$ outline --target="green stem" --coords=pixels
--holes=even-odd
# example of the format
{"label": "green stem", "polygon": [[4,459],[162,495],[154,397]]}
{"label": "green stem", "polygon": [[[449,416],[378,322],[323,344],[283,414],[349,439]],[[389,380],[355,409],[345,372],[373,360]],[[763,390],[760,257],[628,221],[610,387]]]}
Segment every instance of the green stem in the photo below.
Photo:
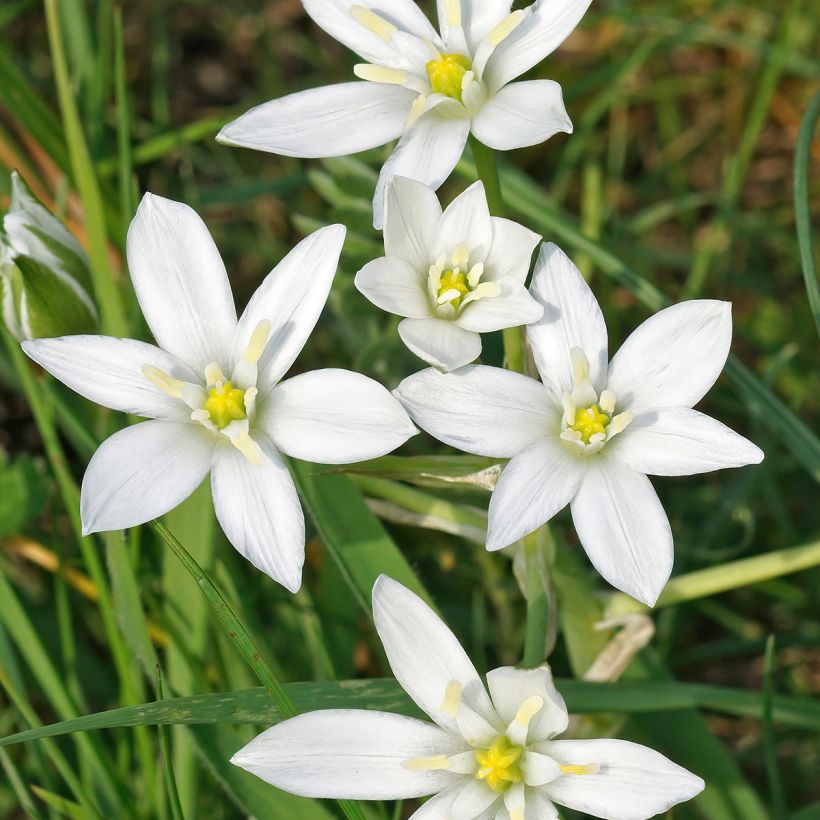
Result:
{"label": "green stem", "polygon": [[[542,529],[525,537],[522,542],[524,553],[524,580],[527,612],[526,617],[525,638],[523,656],[521,665],[528,668],[534,668],[544,663],[554,641],[551,628],[554,622],[551,613],[548,570],[539,540],[545,533]],[[547,530],[546,535],[550,537]]]}
{"label": "green stem", "polygon": [[[471,135],[469,140],[476,166],[477,177],[483,182],[490,212],[493,216],[503,216],[505,211],[503,200],[495,152]],[[506,368],[522,374],[525,370],[525,362],[523,336],[522,327],[505,328],[502,332]]]}

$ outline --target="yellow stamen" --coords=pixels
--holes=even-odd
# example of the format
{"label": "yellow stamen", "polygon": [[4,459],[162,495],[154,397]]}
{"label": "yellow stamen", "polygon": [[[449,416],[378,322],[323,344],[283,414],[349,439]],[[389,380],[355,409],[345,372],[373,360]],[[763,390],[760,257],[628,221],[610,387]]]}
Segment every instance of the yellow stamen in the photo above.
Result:
{"label": "yellow stamen", "polygon": [[570,356],[573,369],[573,375],[575,386],[579,385],[589,378],[589,361],[586,355],[580,347],[573,347],[570,351]]}
{"label": "yellow stamen", "polygon": [[247,419],[244,402],[244,391],[234,387],[230,381],[224,381],[209,390],[204,406],[212,422],[221,430],[233,421]]}
{"label": "yellow stamen", "polygon": [[490,32],[487,39],[492,46],[497,46],[512,33],[512,32],[523,20],[526,13],[522,10],[516,10],[510,14],[500,23],[493,28]]}
{"label": "yellow stamen", "polygon": [[479,769],[475,776],[478,780],[484,780],[492,790],[501,793],[515,783],[522,782],[523,776],[520,770],[520,761],[523,754],[523,748],[512,744],[506,736],[501,736],[489,748],[476,750],[475,754]]}
{"label": "yellow stamen", "polygon": [[462,21],[461,12],[461,8],[459,0],[444,0],[445,18],[448,26],[460,26]]}
{"label": "yellow stamen", "polygon": [[211,362],[206,367],[204,371],[207,385],[212,386],[225,381],[225,377],[219,365],[215,362]]}
{"label": "yellow stamen", "polygon": [[575,775],[589,775],[597,773],[599,770],[599,765],[596,763],[591,763],[589,764],[572,764],[560,765],[560,770],[562,774]]}
{"label": "yellow stamen", "polygon": [[523,727],[527,727],[532,719],[542,708],[544,704],[543,698],[537,695],[529,698],[521,705],[515,717],[515,722]]}
{"label": "yellow stamen", "polygon": [[462,688],[460,683],[455,680],[451,680],[447,685],[445,692],[445,696],[440,707],[442,711],[453,716],[457,714],[461,699]]}
{"label": "yellow stamen", "polygon": [[251,337],[242,355],[243,360],[251,364],[256,364],[261,357],[265,349],[270,334],[271,326],[271,322],[266,319],[262,319],[257,325],[251,335]]}
{"label": "yellow stamen", "polygon": [[599,434],[606,435],[607,426],[610,422],[610,416],[600,411],[598,404],[594,404],[589,407],[576,410],[574,421],[568,428],[579,433],[584,444],[589,444],[592,437]]}
{"label": "yellow stamen", "polygon": [[406,760],[401,763],[402,768],[413,771],[427,771],[446,770],[449,766],[447,755],[437,755],[425,758],[418,758]]}
{"label": "yellow stamen", "polygon": [[361,5],[353,5],[350,9],[350,13],[356,22],[368,29],[384,40],[389,42],[398,29],[392,24],[371,10]]}
{"label": "yellow stamen", "polygon": [[184,385],[182,381],[175,379],[156,367],[151,365],[144,365],[142,368],[143,375],[157,387],[164,392],[169,395],[176,398],[181,398]]}
{"label": "yellow stamen", "polygon": [[444,301],[450,302],[457,311],[462,299],[470,290],[467,280],[466,274],[457,267],[450,270],[446,270],[442,273],[438,290],[439,303],[442,303],[441,297],[446,297]]}
{"label": "yellow stamen", "polygon": [[356,64],[354,67],[354,74],[362,80],[385,84],[404,85],[407,81],[407,74],[405,71],[372,64]]}
{"label": "yellow stamen", "polygon": [[462,102],[462,81],[465,75],[471,68],[471,63],[468,57],[457,53],[445,53],[438,59],[429,61],[426,65],[426,70],[433,92],[442,94]]}

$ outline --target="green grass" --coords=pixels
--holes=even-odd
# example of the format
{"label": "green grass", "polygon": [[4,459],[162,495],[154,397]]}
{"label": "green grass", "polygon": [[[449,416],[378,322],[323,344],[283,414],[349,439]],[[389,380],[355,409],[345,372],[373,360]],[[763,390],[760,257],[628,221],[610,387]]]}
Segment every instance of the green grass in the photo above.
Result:
{"label": "green grass", "polygon": [[[409,815],[413,807],[304,800],[280,793],[227,762],[239,746],[284,714],[335,704],[413,710],[392,681],[370,619],[370,588],[385,571],[428,598],[458,634],[481,670],[539,655],[541,635],[524,626],[554,613],[551,663],[583,736],[611,733],[650,744],[707,778],[704,794],[671,813],[680,820],[807,820],[820,812],[820,711],[820,510],[816,502],[820,469],[820,298],[815,263],[820,154],[815,132],[820,104],[820,23],[807,2],[687,0],[599,0],[567,44],[532,74],[561,81],[576,133],[498,158],[500,186],[506,212],[559,244],[577,261],[602,303],[613,347],[654,310],[694,294],[733,301],[734,337],[730,364],[702,407],[763,447],[767,457],[760,466],[656,483],[676,536],[675,574],[652,614],[654,636],[612,684],[587,683],[581,678],[616,630],[595,628],[602,617],[642,617],[646,611],[599,579],[581,551],[566,513],[555,519],[550,542],[532,544],[516,578],[507,555],[486,553],[481,544],[488,495],[481,476],[494,462],[454,454],[422,435],[394,455],[344,473],[317,465],[293,464],[309,527],[305,585],[294,597],[240,559],[215,524],[206,486],[156,526],[117,535],[81,537],[76,489],[95,442],[127,421],[91,406],[30,366],[9,338],[0,351],[0,532],[0,739],[0,818],[285,818],[382,820]],[[188,202],[202,214],[224,255],[240,305],[300,235],[337,220],[350,227],[331,298],[297,368],[341,366],[367,373],[390,387],[420,367],[395,334],[396,319],[374,309],[352,286],[360,265],[381,254],[380,238],[370,227],[369,199],[385,149],[346,159],[307,162],[218,146],[212,138],[223,124],[249,106],[293,90],[350,79],[354,56],[317,30],[295,3],[193,3],[7,0],[0,9],[0,208],[14,167],[90,250],[95,295],[106,333],[148,338],[124,266],[124,232],[145,189]],[[476,177],[470,152],[439,194],[448,201]],[[485,337],[484,361],[500,365],[506,340]]]}

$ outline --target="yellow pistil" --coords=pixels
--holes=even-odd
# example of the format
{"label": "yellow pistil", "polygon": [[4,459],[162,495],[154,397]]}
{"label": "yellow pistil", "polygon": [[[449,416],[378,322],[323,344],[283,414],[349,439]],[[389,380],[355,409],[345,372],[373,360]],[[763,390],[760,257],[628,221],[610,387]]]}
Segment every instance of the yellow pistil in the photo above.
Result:
{"label": "yellow pistil", "polygon": [[520,768],[520,761],[523,754],[523,748],[512,744],[506,736],[502,736],[495,741],[492,746],[487,749],[480,749],[475,751],[476,759],[479,765],[479,769],[475,774],[476,779],[483,780],[494,791],[499,793],[503,792],[513,784],[521,782],[523,778]]}
{"label": "yellow pistil", "polygon": [[244,401],[244,391],[234,387],[230,381],[226,381],[218,383],[208,391],[207,398],[203,408],[208,412],[210,419],[218,429],[222,429],[235,420],[242,420],[247,418]]}
{"label": "yellow pistil", "polygon": [[453,270],[445,270],[442,274],[438,293],[438,297],[445,295],[449,291],[456,291],[460,294],[455,297],[446,299],[458,311],[462,297],[468,293],[470,289],[467,279],[467,274],[457,268]]}
{"label": "yellow pistil", "polygon": [[472,69],[470,60],[466,56],[456,53],[444,53],[440,58],[427,62],[426,70],[433,92],[443,94],[462,102],[462,81],[466,73]]}
{"label": "yellow pistil", "polygon": [[592,436],[596,434],[606,434],[606,428],[610,421],[610,416],[602,412],[596,403],[589,407],[582,409],[576,410],[574,422],[569,428],[580,433],[583,444],[589,444]]}

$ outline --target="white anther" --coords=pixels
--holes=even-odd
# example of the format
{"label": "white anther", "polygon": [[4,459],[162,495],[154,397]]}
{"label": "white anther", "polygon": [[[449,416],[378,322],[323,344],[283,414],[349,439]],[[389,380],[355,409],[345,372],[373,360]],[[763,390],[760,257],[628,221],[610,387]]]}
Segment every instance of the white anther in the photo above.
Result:
{"label": "white anther", "polygon": [[561,398],[564,412],[564,420],[566,424],[570,426],[575,423],[576,407],[569,394],[563,393]]}
{"label": "white anther", "polygon": [[599,405],[601,410],[607,414],[611,415],[614,410],[616,402],[616,397],[614,391],[606,389],[600,394]]}
{"label": "white anther", "polygon": [[211,420],[208,411],[203,409],[193,410],[190,417],[192,421],[200,424],[213,433],[218,433],[219,431],[215,424]]}
{"label": "white anther", "polygon": [[462,295],[459,290],[452,288],[445,291],[437,297],[437,304],[442,305],[458,298]]}
{"label": "white anther", "polygon": [[255,386],[247,389],[244,394],[243,401],[247,417],[250,418],[254,412],[256,400],[258,394],[258,390]]}
{"label": "white anther", "polygon": [[478,285],[484,270],[484,264],[480,262],[472,266],[467,275],[467,281],[470,287],[474,288]]}
{"label": "white anther", "polygon": [[350,9],[350,13],[354,20],[387,42],[389,42],[398,29],[392,24],[371,10],[361,5],[353,5]]}
{"label": "white anther", "polygon": [[459,243],[454,249],[451,255],[451,263],[453,266],[464,267],[466,268],[469,260],[469,249],[465,243]]}
{"label": "white anther", "polygon": [[215,362],[211,362],[206,367],[204,372],[205,374],[206,383],[208,387],[220,385],[226,380],[221,367]]}
{"label": "white anther", "polygon": [[566,429],[561,432],[560,437],[563,440],[574,443],[578,443],[582,442],[582,436],[580,432],[576,430],[570,429]]}
{"label": "white anther", "polygon": [[490,298],[498,296],[501,292],[501,287],[497,283],[491,282],[481,282],[473,290],[466,294],[461,304],[462,308],[471,302],[484,298]]}
{"label": "white anther", "polygon": [[610,438],[620,433],[627,428],[634,418],[633,412],[627,410],[613,417],[608,426],[607,427],[607,437]]}
{"label": "white anther", "polygon": [[181,398],[184,385],[182,381],[174,378],[165,373],[157,367],[150,365],[144,365],[141,369],[144,376],[157,387],[168,395],[177,398]]}

